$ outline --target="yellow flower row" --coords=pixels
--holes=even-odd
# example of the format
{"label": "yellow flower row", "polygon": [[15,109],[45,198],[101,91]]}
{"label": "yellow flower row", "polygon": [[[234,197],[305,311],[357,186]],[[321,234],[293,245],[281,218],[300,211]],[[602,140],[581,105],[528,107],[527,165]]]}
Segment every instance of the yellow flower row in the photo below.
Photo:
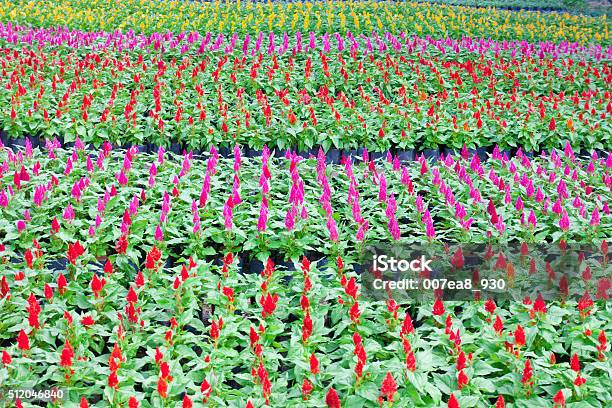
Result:
{"label": "yellow flower row", "polygon": [[496,39],[520,39],[530,41],[559,41],[610,43],[610,22],[606,16],[594,17],[561,13],[546,13],[401,2],[351,1],[301,2],[296,3],[232,1],[206,3],[183,1],[108,0],[16,0],[12,1],[0,1],[0,21],[39,26],[66,26],[74,29],[111,31],[118,29],[148,33],[169,31],[201,31],[251,33],[260,31],[345,32],[350,31],[354,33],[377,31],[405,32],[410,34],[459,37],[465,35],[475,37],[488,37]]}

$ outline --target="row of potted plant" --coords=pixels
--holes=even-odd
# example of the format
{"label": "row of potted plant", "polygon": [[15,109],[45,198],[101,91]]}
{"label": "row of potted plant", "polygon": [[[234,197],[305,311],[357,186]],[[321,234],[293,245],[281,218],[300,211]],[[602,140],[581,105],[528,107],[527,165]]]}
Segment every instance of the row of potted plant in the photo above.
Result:
{"label": "row of potted plant", "polygon": [[[316,159],[304,159],[295,153],[265,150],[260,158],[245,158],[237,145],[231,158],[222,158],[214,148],[203,159],[166,152],[142,153],[136,148],[119,151],[106,142],[98,152],[87,151],[79,139],[68,151],[55,140],[40,148],[0,149],[0,377],[7,388],[63,389],[63,396],[48,406],[111,406],[146,407],[191,406],[394,407],[432,406],[457,407],[601,405],[609,399],[610,337],[612,330],[612,310],[604,298],[611,286],[598,271],[607,265],[612,156],[578,159],[570,146],[546,156],[505,158],[497,152],[486,164],[464,149],[457,155],[402,164],[394,157],[376,163],[367,156],[338,165],[326,165],[322,150]],[[521,301],[480,300],[464,302],[382,300],[366,290],[356,268],[358,248],[371,243],[451,242],[516,243],[527,248],[545,240],[563,246],[572,242],[593,243],[595,257],[579,258],[579,283],[587,292],[576,299],[527,297]],[[506,282],[520,281],[531,267],[551,284],[562,285],[564,268],[541,257],[514,261],[494,254],[489,262]],[[242,264],[257,259],[258,274],[241,274]],[[463,257],[455,251],[446,259],[460,269]],[[10,399],[9,405],[26,406],[33,401]]]}
{"label": "row of potted plant", "polygon": [[612,49],[584,48],[568,44],[556,47],[499,44],[467,40],[460,43],[388,36],[383,39],[375,37],[338,43],[332,49],[329,37],[323,40],[324,54],[315,46],[297,54],[278,53],[271,35],[265,52],[260,41],[250,53],[240,48],[236,36],[222,52],[218,40],[200,52],[193,50],[182,55],[150,53],[147,48],[126,50],[92,44],[79,47],[39,47],[8,39],[0,60],[3,67],[0,83],[6,91],[0,97],[4,107],[0,112],[0,122],[9,137],[35,136],[44,139],[62,135],[68,143],[79,137],[98,146],[107,139],[114,143],[171,145],[178,142],[192,149],[202,149],[214,144],[233,145],[234,141],[260,151],[264,144],[282,149],[295,146],[301,151],[318,147],[350,150],[365,147],[372,151],[459,148],[466,144],[471,148],[499,145],[501,149],[519,148],[530,151],[563,147],[568,140],[575,149],[610,149],[612,94],[609,90],[610,68],[605,59]]}
{"label": "row of potted plant", "polygon": [[145,2],[137,0],[125,0],[118,5],[99,0],[88,1],[46,0],[34,4],[24,0],[19,0],[6,3],[0,12],[0,20],[38,27],[63,26],[90,31],[132,30],[138,33],[197,31],[203,32],[215,30],[226,33],[283,32],[337,32],[370,33],[375,30],[388,30],[395,33],[407,32],[422,36],[434,36],[445,33],[454,38],[466,36],[511,40],[594,43],[610,44],[609,29],[610,23],[606,16],[593,17],[582,15],[569,15],[565,13],[547,13],[452,6],[435,4],[398,1],[385,2],[371,1],[298,2],[286,4],[282,2],[219,1],[209,2],[178,1],[174,2]]}

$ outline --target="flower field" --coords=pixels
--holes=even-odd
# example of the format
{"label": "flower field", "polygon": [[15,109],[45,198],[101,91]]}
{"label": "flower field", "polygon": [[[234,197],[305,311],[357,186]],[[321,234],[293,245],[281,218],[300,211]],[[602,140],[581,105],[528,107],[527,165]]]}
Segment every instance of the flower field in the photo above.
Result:
{"label": "flower field", "polygon": [[[454,6],[427,2],[253,2],[0,0],[0,407],[453,407],[606,407],[611,400],[612,277],[609,250],[612,234],[612,47],[607,16]],[[450,269],[456,282],[464,271],[478,284],[481,276],[504,284],[504,290],[459,292],[435,287],[418,293],[373,289],[371,280],[383,275],[367,263],[371,249],[384,246],[423,249],[435,257],[435,270],[419,275],[427,281]],[[543,9],[565,7],[565,2],[536,2]],[[473,247],[480,249],[475,267]]]}

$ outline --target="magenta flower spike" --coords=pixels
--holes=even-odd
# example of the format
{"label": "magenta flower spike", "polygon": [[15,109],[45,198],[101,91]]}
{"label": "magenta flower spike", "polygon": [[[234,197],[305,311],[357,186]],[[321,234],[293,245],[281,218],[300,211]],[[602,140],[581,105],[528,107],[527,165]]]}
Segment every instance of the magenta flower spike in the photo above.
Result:
{"label": "magenta flower spike", "polygon": [[595,227],[599,225],[600,223],[600,216],[599,211],[597,205],[596,205],[593,210],[592,215],[591,213],[590,225]]}
{"label": "magenta flower spike", "polygon": [[559,225],[562,230],[565,231],[569,230],[570,224],[569,218],[567,212],[564,210],[563,210],[561,218],[559,222]]}

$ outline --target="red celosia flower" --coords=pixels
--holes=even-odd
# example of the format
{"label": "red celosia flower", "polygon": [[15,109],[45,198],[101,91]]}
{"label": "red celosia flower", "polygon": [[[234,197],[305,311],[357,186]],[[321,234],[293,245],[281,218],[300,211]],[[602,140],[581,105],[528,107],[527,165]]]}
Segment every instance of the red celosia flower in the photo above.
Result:
{"label": "red celosia flower", "polygon": [[575,380],[574,381],[574,385],[578,386],[579,387],[585,384],[587,380],[579,374],[578,374]]}
{"label": "red celosia flower", "polygon": [[99,298],[101,292],[106,282],[105,278],[98,278],[97,274],[94,273],[90,284],[93,293],[95,298]]}
{"label": "red celosia flower", "polygon": [[505,401],[502,395],[499,395],[497,400],[496,403],[495,408],[505,408]]}
{"label": "red celosia flower", "polygon": [[49,285],[45,283],[44,288],[44,295],[47,301],[51,302],[51,301],[53,297],[53,290]]}
{"label": "red celosia flower", "polygon": [[89,406],[87,401],[85,397],[83,396],[80,401],[79,408],[88,408]]}
{"label": "red celosia flower", "polygon": [[156,267],[157,262],[161,259],[161,253],[157,247],[153,245],[153,247],[148,253],[146,258],[145,267],[148,269],[155,269]]}
{"label": "red celosia flower", "polygon": [[488,313],[492,315],[495,311],[496,307],[496,305],[493,299],[488,299],[485,303],[485,309]]}
{"label": "red celosia flower", "polygon": [[38,301],[35,296],[31,293],[28,299],[28,307],[26,308],[29,314],[28,318],[29,324],[32,328],[36,328],[36,329],[40,328],[39,315],[41,311],[40,305],[39,305]]}
{"label": "red celosia flower", "polygon": [[25,252],[24,257],[27,265],[29,269],[33,269],[33,255],[30,249],[28,248]]}
{"label": "red celosia flower", "polygon": [[545,314],[547,310],[546,305],[542,297],[541,293],[538,293],[536,300],[533,305],[533,311],[537,313],[541,313]]}
{"label": "red celosia flower", "polygon": [[116,388],[118,384],[118,379],[117,375],[115,371],[112,371],[109,376],[108,379],[108,386],[111,388]]}
{"label": "red celosia flower", "polygon": [[552,118],[551,119],[549,123],[549,129],[550,131],[554,131],[556,128],[556,123],[554,117]]}
{"label": "red celosia flower", "polygon": [[606,351],[607,343],[607,339],[604,330],[601,330],[597,338],[599,344],[595,347],[598,351],[598,359],[602,362],[605,358],[603,352]]}
{"label": "red celosia flower", "polygon": [[73,244],[69,244],[67,255],[68,260],[74,265],[76,265],[76,260],[84,253],[84,249],[78,240]]}
{"label": "red celosia flower", "polygon": [[342,272],[344,269],[344,263],[341,257],[339,255],[337,258],[337,267],[339,272]]}
{"label": "red celosia flower", "polygon": [[201,391],[204,397],[204,403],[206,403],[212,391],[212,388],[209,382],[205,378],[202,382],[200,388]]}
{"label": "red celosia flower", "polygon": [[578,373],[580,370],[580,364],[578,355],[575,353],[571,356],[570,363],[570,368],[574,371]]}
{"label": "red celosia flower", "polygon": [[140,288],[145,285],[144,276],[141,271],[139,271],[135,278],[135,285],[139,288]]}
{"label": "red celosia flower", "polygon": [[411,317],[407,311],[403,322],[400,334],[401,337],[405,336],[405,335],[414,333],[414,328],[413,323]]}
{"label": "red celosia flower", "polygon": [[126,300],[130,303],[135,303],[138,301],[138,297],[136,292],[134,290],[131,286],[126,297]]}
{"label": "red celosia flower", "polygon": [[61,273],[60,273],[56,281],[58,289],[58,292],[62,295],[65,293],[67,285],[67,282],[64,275]]}
{"label": "red celosia flower", "polygon": [[308,310],[310,306],[310,302],[308,297],[304,294],[302,294],[300,300],[300,304],[303,311],[307,311]]}
{"label": "red celosia flower", "polygon": [[467,385],[469,380],[467,376],[464,372],[463,370],[460,370],[457,377],[458,387],[459,391],[460,390],[462,389],[464,385]]}
{"label": "red celosia flower", "polygon": [[459,403],[454,395],[454,393],[451,393],[447,405],[448,408],[460,408],[460,407]]}
{"label": "red celosia flower", "polygon": [[581,316],[585,316],[589,314],[590,312],[589,310],[593,305],[594,304],[588,292],[585,291],[585,292],[579,301],[577,305],[577,307],[580,312]]}
{"label": "red celosia flower", "polygon": [[504,326],[503,322],[499,316],[500,315],[496,315],[496,317],[493,327],[497,334],[501,334],[503,330]]}
{"label": "red celosia flower", "polygon": [[355,277],[351,277],[351,279],[347,281],[345,285],[344,286],[345,291],[348,295],[354,299],[358,298],[357,297],[357,293],[358,287],[357,288]]}
{"label": "red celosia flower", "polygon": [[272,315],[276,307],[276,304],[279,298],[277,294],[272,295],[268,292],[267,295],[261,297],[260,302],[261,305],[263,309],[262,312],[262,316],[265,318]]}
{"label": "red celosia flower", "polygon": [[307,379],[305,379],[303,380],[302,389],[302,395],[304,400],[308,400],[307,399],[309,395],[312,391],[313,390],[313,386],[311,382]]}
{"label": "red celosia flower", "polygon": [[131,396],[128,401],[128,408],[138,408],[139,404],[138,401],[135,396]]}
{"label": "red celosia flower", "polygon": [[182,404],[182,408],[191,408],[193,407],[193,403],[191,399],[189,398],[187,394],[185,394],[183,398]]}
{"label": "red celosia flower", "polygon": [[125,254],[127,250],[128,243],[126,235],[122,235],[116,243],[115,248],[118,254]]}
{"label": "red celosia flower", "polygon": [[312,333],[313,327],[313,323],[309,313],[307,312],[304,318],[303,322],[302,331],[303,329],[302,336],[302,342],[306,342]]}
{"label": "red celosia flower", "polygon": [[451,258],[450,262],[454,269],[459,270],[464,267],[464,255],[463,255],[461,247],[459,247],[454,253]]}
{"label": "red celosia flower", "polygon": [[2,276],[2,279],[0,279],[0,299],[4,298],[5,297],[10,298],[10,290],[6,276]]}
{"label": "red celosia flower", "polygon": [[212,339],[216,341],[219,337],[220,334],[218,324],[213,319],[210,330],[210,335]]}
{"label": "red celosia flower", "polygon": [[563,393],[562,390],[559,390],[555,395],[553,398],[554,406],[554,408],[561,408],[565,407],[565,398]]}
{"label": "red celosia flower", "polygon": [[107,260],[105,264],[104,269],[103,269],[105,274],[109,275],[113,273],[113,268],[112,264],[110,260]]}
{"label": "red celosia flower", "polygon": [[82,317],[81,322],[82,325],[87,327],[92,325],[95,323],[93,317],[90,315],[86,315]]}
{"label": "red celosia flower", "polygon": [[71,367],[73,363],[74,353],[73,349],[68,340],[66,340],[60,356],[60,366],[63,367]]}
{"label": "red celosia flower", "polygon": [[233,303],[234,301],[234,291],[232,288],[225,286],[224,286],[222,290],[222,292],[227,298],[230,303]]}
{"label": "red celosia flower", "polygon": [[521,382],[522,383],[527,387],[529,387],[533,383],[532,379],[533,375],[533,372],[530,360],[528,359],[525,364],[522,375]]}
{"label": "red celosia flower", "polygon": [[159,350],[158,346],[155,351],[155,358],[156,364],[159,364],[163,358],[163,353]]}
{"label": "red celosia flower", "polygon": [[301,262],[301,267],[302,271],[306,274],[306,273],[310,272],[310,262],[304,255]]}
{"label": "red celosia flower", "polygon": [[259,339],[259,336],[253,327],[251,325],[250,330],[250,334],[249,334],[251,346],[252,348],[254,344],[256,344]]}
{"label": "red celosia flower", "polygon": [[444,305],[441,299],[437,297],[434,303],[432,312],[433,314],[434,315],[439,316],[445,313],[445,310]]}
{"label": "red celosia flower", "polygon": [[406,366],[409,371],[414,372],[416,371],[416,360],[414,352],[412,350],[407,354],[406,359]]}
{"label": "red celosia flower", "polygon": [[309,359],[311,373],[317,375],[315,374],[319,373],[319,362],[314,353],[312,353]]}
{"label": "red celosia flower", "polygon": [[349,311],[349,314],[351,319],[354,323],[359,324],[359,317],[361,313],[359,309],[359,305],[357,301],[355,301],[351,307]]}
{"label": "red celosia flower", "polygon": [[166,399],[167,397],[168,385],[164,378],[160,377],[157,384],[157,390],[161,398]]}
{"label": "red celosia flower", "polygon": [[396,382],[390,372],[387,373],[382,383],[381,388],[381,396],[387,400],[392,403],[394,394],[396,393],[398,388]]}
{"label": "red celosia flower", "polygon": [[330,388],[326,395],[326,403],[328,407],[329,408],[341,408],[340,400],[338,395],[334,388]]}
{"label": "red celosia flower", "polygon": [[514,333],[514,340],[515,338],[514,344],[515,346],[520,347],[524,346],[526,343],[525,334],[523,329],[521,325],[518,325],[517,328]]}
{"label": "red celosia flower", "polygon": [[461,352],[458,354],[456,365],[456,369],[459,371],[463,370],[466,366],[466,357],[464,352],[463,351],[459,351]]}
{"label": "red celosia flower", "polygon": [[11,364],[12,360],[11,356],[9,354],[6,350],[3,350],[2,355],[2,364],[6,366],[7,365]]}

